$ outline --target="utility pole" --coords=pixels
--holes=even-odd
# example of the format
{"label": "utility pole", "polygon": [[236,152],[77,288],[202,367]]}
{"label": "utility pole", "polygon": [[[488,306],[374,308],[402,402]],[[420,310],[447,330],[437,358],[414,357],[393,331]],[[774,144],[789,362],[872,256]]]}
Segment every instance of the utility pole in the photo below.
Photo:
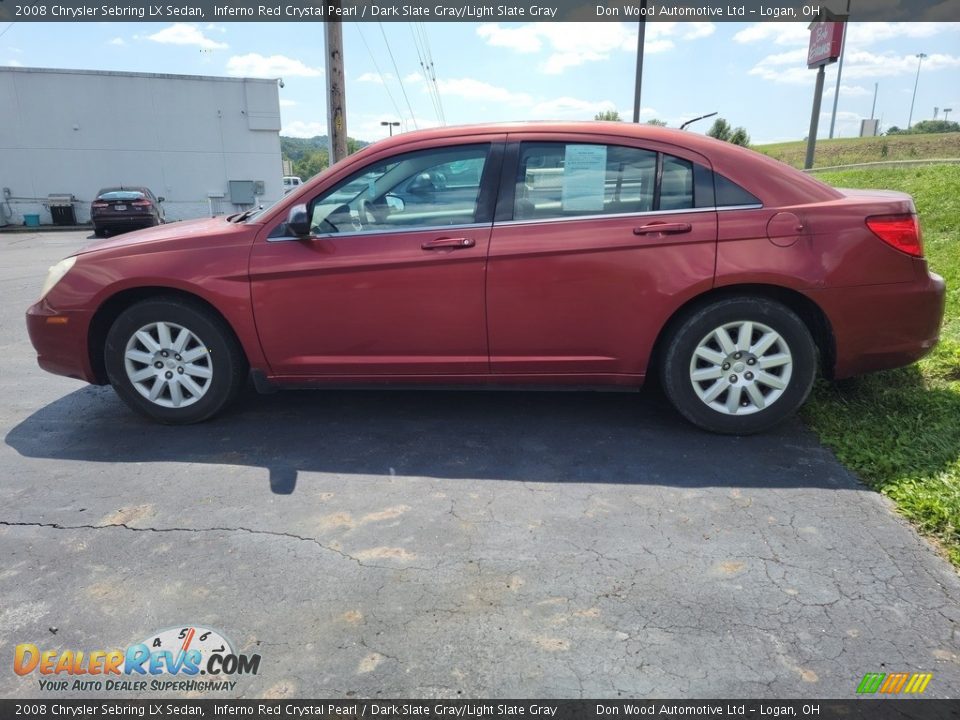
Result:
{"label": "utility pole", "polygon": [[[634,123],[640,123],[641,97],[641,93],[644,49],[645,39],[645,19],[639,20],[638,38],[637,61],[636,67],[635,90],[633,120]],[[641,17],[644,17],[647,10],[647,0],[641,0]]]}
{"label": "utility pole", "polygon": [[878,91],[878,82],[875,82],[875,89],[872,106],[870,120],[874,119],[875,110]]}
{"label": "utility pole", "polygon": [[804,169],[811,169],[813,166],[818,125],[825,74],[825,65],[820,65],[817,72],[814,97],[814,102],[811,117],[810,127],[808,133],[808,140],[805,160]]}
{"label": "utility pole", "polygon": [[[327,121],[328,129],[330,165],[334,164],[347,156],[347,134],[342,31],[342,21],[328,19],[324,24],[326,57]],[[341,7],[341,0],[330,0],[329,5],[338,9]]]}

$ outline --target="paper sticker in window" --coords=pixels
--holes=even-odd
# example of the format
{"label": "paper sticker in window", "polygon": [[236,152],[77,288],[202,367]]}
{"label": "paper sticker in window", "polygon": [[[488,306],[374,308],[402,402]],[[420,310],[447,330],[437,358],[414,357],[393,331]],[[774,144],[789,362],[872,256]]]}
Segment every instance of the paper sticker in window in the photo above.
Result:
{"label": "paper sticker in window", "polygon": [[604,207],[605,181],[607,158],[607,148],[603,145],[588,145],[568,144],[565,148],[562,193],[562,206],[564,211],[602,211]]}

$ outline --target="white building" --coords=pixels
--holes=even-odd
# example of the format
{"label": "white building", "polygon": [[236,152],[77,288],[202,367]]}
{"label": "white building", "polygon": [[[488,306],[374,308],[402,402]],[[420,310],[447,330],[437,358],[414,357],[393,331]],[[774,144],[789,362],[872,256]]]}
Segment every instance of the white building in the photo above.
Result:
{"label": "white building", "polygon": [[147,187],[163,198],[167,221],[229,213],[279,199],[283,195],[278,82],[270,80],[136,73],[4,67],[0,69],[0,224],[23,224],[25,214],[39,214],[41,224],[53,222],[48,202],[50,194],[75,195],[74,212],[79,223],[89,222],[91,202],[99,188],[122,185]]}

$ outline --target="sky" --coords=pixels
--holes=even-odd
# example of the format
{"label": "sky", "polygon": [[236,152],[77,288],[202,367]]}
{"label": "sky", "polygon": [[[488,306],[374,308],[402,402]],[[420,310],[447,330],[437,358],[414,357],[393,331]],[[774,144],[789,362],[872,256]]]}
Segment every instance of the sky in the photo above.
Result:
{"label": "sky", "polygon": [[[348,134],[372,142],[388,134],[381,121],[401,121],[401,131],[447,124],[546,119],[588,120],[601,110],[618,110],[624,119],[632,118],[638,23],[440,23],[343,23]],[[226,76],[280,78],[281,134],[302,137],[326,134],[323,26],[319,23],[83,23],[20,23],[0,25],[0,65]],[[673,126],[715,110],[733,126],[745,126],[754,144],[804,139],[808,132],[816,72],[804,65],[809,35],[806,23],[656,22],[646,24],[641,120],[658,118]],[[869,118],[877,86],[876,112],[883,129],[906,126],[917,74],[917,54],[924,52],[912,121],[934,118],[934,108],[955,108],[949,119],[960,120],[960,23],[850,23],[834,135],[840,137],[857,136],[861,118]],[[827,71],[819,138],[828,137],[837,68],[833,63]],[[705,133],[713,119],[691,125],[691,130]]]}

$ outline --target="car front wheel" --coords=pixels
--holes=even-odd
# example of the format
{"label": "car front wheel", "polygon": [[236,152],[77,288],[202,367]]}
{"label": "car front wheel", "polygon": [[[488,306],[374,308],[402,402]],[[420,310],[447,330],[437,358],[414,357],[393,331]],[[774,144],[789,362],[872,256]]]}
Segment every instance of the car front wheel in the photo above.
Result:
{"label": "car front wheel", "polygon": [[237,395],[244,379],[246,366],[242,352],[231,331],[219,317],[201,306],[176,298],[157,298],[136,303],[121,313],[112,326],[107,336],[104,359],[109,380],[117,393],[132,409],[155,420],[169,424],[186,424],[200,422],[216,414]]}
{"label": "car front wheel", "polygon": [[713,303],[690,314],[670,333],[661,367],[661,377],[666,394],[679,412],[691,422],[709,431],[727,434],[750,434],[766,430],[793,414],[805,402],[813,383],[817,362],[816,346],[806,325],[794,312],[781,304],[765,298],[730,298]]}

